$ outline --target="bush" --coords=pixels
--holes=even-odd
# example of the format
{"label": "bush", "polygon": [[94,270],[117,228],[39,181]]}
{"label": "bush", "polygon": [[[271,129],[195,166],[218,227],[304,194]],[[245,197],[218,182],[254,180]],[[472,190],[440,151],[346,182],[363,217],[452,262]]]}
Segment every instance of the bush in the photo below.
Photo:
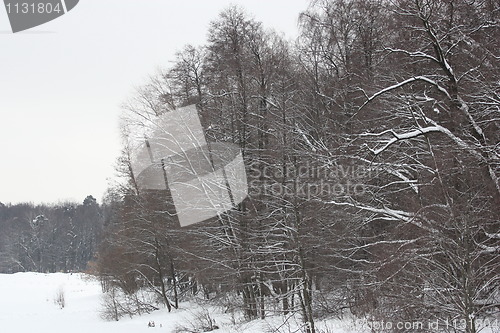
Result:
{"label": "bush", "polygon": [[182,325],[178,325],[174,331],[174,333],[195,333],[210,332],[215,330],[219,328],[209,311],[204,309],[195,314],[194,318],[189,322],[188,322],[187,326]]}
{"label": "bush", "polygon": [[54,303],[60,307],[60,309],[63,309],[65,306],[65,292],[63,287],[61,286],[56,293],[54,300]]}
{"label": "bush", "polygon": [[118,287],[114,286],[110,286],[103,296],[103,309],[101,313],[101,317],[106,320],[118,321],[121,317],[126,316],[132,317],[135,315],[140,315],[144,313],[148,313],[160,309],[155,305],[154,296],[147,292],[144,292],[140,290],[134,293],[130,294],[124,292]]}

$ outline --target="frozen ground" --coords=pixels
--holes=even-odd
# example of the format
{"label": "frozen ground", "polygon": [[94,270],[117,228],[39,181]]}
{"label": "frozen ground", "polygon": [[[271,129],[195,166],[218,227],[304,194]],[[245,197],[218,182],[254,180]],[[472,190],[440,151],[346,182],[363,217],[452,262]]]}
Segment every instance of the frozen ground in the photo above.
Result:
{"label": "frozen ground", "polygon": [[[283,323],[283,318],[275,317],[266,321],[258,320],[248,323],[234,324],[229,315],[221,313],[217,308],[202,309],[197,305],[186,303],[181,304],[181,308],[170,313],[165,310],[161,310],[145,315],[131,318],[124,318],[117,322],[107,321],[100,318],[101,300],[101,291],[99,283],[81,274],[63,274],[17,273],[12,275],[0,274],[0,332],[5,333],[105,333],[110,333],[173,332],[178,325],[188,326],[195,316],[202,311],[209,311],[220,327],[217,333],[262,333],[271,332],[270,323],[277,326]],[[330,322],[330,333],[348,333],[361,331],[348,329],[348,324]],[[295,324],[292,317],[283,327],[282,332],[293,332]],[[61,309],[56,300],[59,293],[64,293],[65,306]],[[147,327],[150,320],[155,322],[155,328]]]}
{"label": "frozen ground", "polygon": [[[83,274],[61,274],[18,273],[11,275],[0,275],[0,332],[18,332],[63,333],[61,332],[83,333],[118,332],[122,333],[159,332],[170,332],[178,325],[186,321],[185,317],[189,317],[192,313],[184,309],[169,313],[163,310],[131,319],[124,318],[117,322],[106,321],[100,318],[101,300],[101,290],[98,282],[89,279]],[[65,297],[65,305],[62,310],[55,300],[62,290]],[[155,328],[148,328],[148,321],[155,321]]]}
{"label": "frozen ground", "polygon": [[[122,318],[119,322],[103,320],[100,315],[102,298],[101,289],[99,283],[82,274],[66,274],[60,273],[50,274],[28,273],[18,273],[13,275],[0,274],[0,333],[139,333],[143,332],[152,333],[173,333],[179,325],[188,327],[195,322],[200,313],[209,313],[220,328],[214,333],[263,333],[278,332],[270,327],[281,327],[279,333],[301,332],[296,327],[301,324],[299,316],[286,319],[280,316],[271,317],[265,320],[255,320],[251,322],[245,322],[222,312],[220,307],[209,306],[192,303],[182,303],[179,309],[169,313],[165,310],[156,311],[152,313],[132,318]],[[350,320],[330,320],[326,322],[317,322],[318,333],[364,333],[373,332],[365,325],[355,324]],[[480,333],[498,333],[500,330],[496,321],[494,327],[483,329]],[[65,306],[61,309],[56,300],[59,294],[64,294]],[[155,321],[155,327],[147,327],[150,321]]]}

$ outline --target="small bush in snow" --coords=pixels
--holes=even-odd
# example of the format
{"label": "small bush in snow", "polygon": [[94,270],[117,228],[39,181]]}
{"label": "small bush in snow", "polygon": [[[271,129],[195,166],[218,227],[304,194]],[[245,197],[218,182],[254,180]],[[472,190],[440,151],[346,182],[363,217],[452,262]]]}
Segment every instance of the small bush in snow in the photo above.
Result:
{"label": "small bush in snow", "polygon": [[65,306],[65,292],[63,287],[60,287],[56,293],[56,295],[54,299],[54,303],[57,304],[62,310]]}
{"label": "small bush in snow", "polygon": [[133,316],[151,312],[160,309],[155,305],[154,296],[147,291],[138,290],[138,292],[130,294],[124,292],[116,286],[110,286],[103,296],[103,309],[101,313],[101,317],[106,320],[118,321],[121,317],[126,316],[133,317]]}
{"label": "small bush in snow", "polygon": [[173,332],[176,333],[195,333],[210,332],[215,330],[219,328],[209,311],[204,309],[195,314],[194,318],[189,322],[185,325],[178,325]]}

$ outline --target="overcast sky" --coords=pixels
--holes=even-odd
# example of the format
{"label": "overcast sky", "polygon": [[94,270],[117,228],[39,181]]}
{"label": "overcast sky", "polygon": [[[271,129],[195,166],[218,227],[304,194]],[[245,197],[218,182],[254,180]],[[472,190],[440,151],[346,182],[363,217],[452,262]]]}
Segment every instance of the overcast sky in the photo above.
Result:
{"label": "overcast sky", "polygon": [[114,164],[120,149],[118,126],[120,106],[147,77],[159,68],[168,66],[174,56],[185,44],[200,45],[205,42],[209,23],[218,17],[219,12],[232,4],[239,4],[256,19],[263,22],[265,27],[281,32],[291,39],[297,36],[297,19],[299,12],[307,8],[308,0],[80,0],[79,4],[64,16],[24,32],[12,34],[4,6],[0,7],[0,203],[17,202],[52,203],[68,200],[81,202],[90,193],[100,200],[109,182],[114,176]]}

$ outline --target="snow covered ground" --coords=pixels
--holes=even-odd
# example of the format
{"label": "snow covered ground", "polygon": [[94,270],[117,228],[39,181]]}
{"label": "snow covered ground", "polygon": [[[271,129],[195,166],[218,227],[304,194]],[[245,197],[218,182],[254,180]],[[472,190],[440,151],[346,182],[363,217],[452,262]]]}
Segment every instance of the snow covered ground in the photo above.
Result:
{"label": "snow covered ground", "polygon": [[[173,333],[179,325],[188,327],[195,322],[200,313],[209,313],[220,328],[213,332],[220,333],[259,333],[278,332],[271,327],[280,327],[279,333],[300,332],[297,328],[301,320],[297,317],[284,318],[279,316],[271,317],[265,320],[255,320],[251,322],[246,322],[233,318],[228,314],[223,313],[220,308],[192,303],[182,303],[179,309],[169,313],[165,310],[156,311],[152,313],[132,318],[123,318],[119,321],[106,321],[101,318],[102,298],[100,284],[96,281],[83,274],[63,274],[17,273],[12,275],[0,274],[0,333],[130,333],[153,332]],[[316,325],[318,333],[367,333],[372,331],[365,325],[359,324],[355,325],[351,320],[329,320],[325,322],[318,321]],[[489,333],[498,332],[498,327],[485,329],[480,333]],[[64,295],[64,308],[57,301],[60,295]],[[155,327],[147,327],[150,321],[155,322]]]}
{"label": "snow covered ground", "polygon": [[[279,333],[301,332],[296,328],[301,324],[299,316],[287,318],[276,316],[261,320],[245,322],[226,313],[219,307],[189,303],[181,303],[180,309],[170,312],[163,310],[132,318],[125,317],[118,321],[106,321],[101,318],[102,296],[100,284],[96,281],[83,274],[63,274],[18,273],[10,275],[0,273],[0,333],[145,333],[173,333],[178,326],[190,327],[202,313],[209,313],[220,328],[214,333],[261,333],[278,332],[271,327],[280,327]],[[317,321],[316,325],[318,333],[365,333],[372,332],[366,324],[354,324],[352,320],[337,320],[331,319],[326,322]],[[494,325],[481,331],[481,333],[496,333],[500,331],[497,320]],[[64,295],[65,304],[63,308],[56,302],[60,295]],[[150,321],[155,321],[155,327],[147,327]]]}
{"label": "snow covered ground", "polygon": [[[258,333],[271,332],[270,325],[277,326],[283,323],[283,318],[277,317],[272,318],[267,321],[258,320],[248,323],[234,324],[229,315],[223,313],[217,308],[204,309],[193,304],[187,303],[181,304],[181,308],[170,313],[165,310],[156,311],[150,314],[129,318],[123,318],[117,322],[103,320],[100,315],[102,298],[101,289],[99,283],[82,274],[69,274],[57,273],[51,274],[29,273],[18,273],[10,275],[0,273],[0,332],[5,333],[105,333],[136,333],[173,332],[178,325],[188,326],[201,311],[208,311],[220,327],[217,333]],[[329,323],[331,333],[348,333],[361,332],[361,330],[349,329],[349,325],[341,322],[335,323]],[[292,332],[295,325],[293,317],[283,327],[283,332]],[[64,295],[65,305],[63,309],[56,301],[60,294]],[[147,327],[150,321],[155,321],[155,327]]]}
{"label": "snow covered ground", "polygon": [[[183,309],[170,313],[164,310],[133,318],[124,318],[117,322],[103,320],[100,315],[102,298],[100,284],[81,274],[66,274],[60,273],[50,274],[28,273],[18,273],[10,275],[0,274],[0,332],[24,332],[57,333],[61,332],[83,333],[118,332],[122,333],[159,332],[171,332],[179,324],[184,323],[192,315],[191,311]],[[62,309],[56,301],[61,291],[64,295],[66,305]],[[155,328],[147,327],[150,320],[155,322]]]}

